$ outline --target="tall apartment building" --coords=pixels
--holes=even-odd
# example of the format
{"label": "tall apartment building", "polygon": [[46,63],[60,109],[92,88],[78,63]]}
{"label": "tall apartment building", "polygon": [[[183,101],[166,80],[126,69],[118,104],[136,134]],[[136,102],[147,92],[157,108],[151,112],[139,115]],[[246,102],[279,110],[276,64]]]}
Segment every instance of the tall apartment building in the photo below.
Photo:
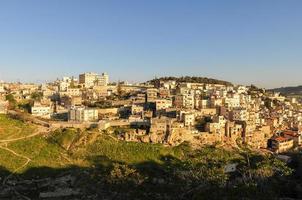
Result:
{"label": "tall apartment building", "polygon": [[98,74],[96,73],[90,72],[88,73],[80,74],[79,77],[79,83],[81,84],[85,84],[83,85],[87,88],[94,86],[95,83],[98,78]]}
{"label": "tall apartment building", "polygon": [[90,72],[88,73],[80,74],[79,77],[79,83],[82,84],[87,88],[91,87],[95,85],[102,86],[107,86],[109,82],[109,78],[108,74],[104,73],[103,73],[100,75],[96,73]]}
{"label": "tall apartment building", "polygon": [[107,86],[109,83],[109,75],[106,73],[102,73],[102,74],[98,76],[97,81],[97,85],[100,86]]}

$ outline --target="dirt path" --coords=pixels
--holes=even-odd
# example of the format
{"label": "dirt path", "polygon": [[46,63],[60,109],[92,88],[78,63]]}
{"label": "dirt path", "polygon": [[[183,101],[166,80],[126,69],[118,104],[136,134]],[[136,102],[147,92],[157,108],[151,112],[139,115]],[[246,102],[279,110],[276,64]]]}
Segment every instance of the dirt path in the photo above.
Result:
{"label": "dirt path", "polygon": [[[0,144],[0,149],[6,150],[7,151],[13,154],[18,157],[25,159],[26,159],[26,162],[21,166],[16,169],[8,176],[4,179],[3,184],[7,183],[6,182],[12,175],[28,165],[31,160],[31,159],[26,156],[16,153],[14,150],[8,148],[1,145]],[[6,143],[5,145],[7,145]]]}
{"label": "dirt path", "polygon": [[34,137],[41,134],[42,134],[49,130],[48,129],[40,127],[38,127],[38,128],[33,134],[17,138],[2,140],[0,140],[0,149],[6,150],[7,151],[18,157],[25,159],[26,161],[25,163],[16,169],[12,172],[4,179],[3,184],[4,185],[6,184],[7,180],[13,176],[13,174],[14,174],[28,165],[31,161],[31,159],[26,156],[16,153],[14,150],[10,149],[7,147],[7,143],[16,141],[23,140]]}
{"label": "dirt path", "polygon": [[8,139],[2,140],[0,140],[0,143],[14,142],[15,141],[22,140],[37,136],[38,135],[43,133],[48,132],[48,129],[39,127],[33,134],[17,138]]}

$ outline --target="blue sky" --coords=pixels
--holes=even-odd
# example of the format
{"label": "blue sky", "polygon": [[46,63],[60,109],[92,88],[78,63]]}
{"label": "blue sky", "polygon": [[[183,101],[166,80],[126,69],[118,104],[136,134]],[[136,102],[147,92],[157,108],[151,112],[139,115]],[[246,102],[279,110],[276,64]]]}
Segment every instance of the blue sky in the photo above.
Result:
{"label": "blue sky", "polygon": [[107,72],[113,80],[143,81],[154,77],[171,75],[176,76],[187,75],[204,76],[222,79],[241,84],[249,84],[253,83],[259,86],[269,88],[290,85],[302,85],[302,0],[142,0],[17,0],[0,0],[0,79],[8,81],[33,81],[50,80],[66,75],[76,75],[84,71]]}

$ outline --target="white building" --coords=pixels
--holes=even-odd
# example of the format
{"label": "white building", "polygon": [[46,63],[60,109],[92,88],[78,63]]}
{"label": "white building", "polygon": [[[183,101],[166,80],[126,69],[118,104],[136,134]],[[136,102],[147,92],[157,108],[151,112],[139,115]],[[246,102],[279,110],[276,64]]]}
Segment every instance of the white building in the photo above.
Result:
{"label": "white building", "polygon": [[195,101],[194,94],[193,92],[189,92],[191,93],[179,94],[175,96],[175,100],[174,103],[176,107],[186,108],[190,109],[194,109],[195,105]]}
{"label": "white building", "polygon": [[98,75],[97,73],[90,72],[88,73],[80,74],[79,77],[79,83],[84,85],[87,88],[89,88],[95,85],[102,86],[107,86],[109,82],[109,78],[108,74],[104,73],[102,75]]}
{"label": "white building", "polygon": [[96,73],[90,72],[88,73],[80,74],[79,77],[79,83],[84,85],[86,88],[90,88],[90,87],[94,86],[95,83],[98,77],[98,74]]}
{"label": "white building", "polygon": [[68,88],[64,91],[59,92],[60,96],[68,96],[72,97],[73,96],[81,96],[82,94],[81,90],[78,88]]}
{"label": "white building", "polygon": [[6,114],[8,109],[8,101],[5,101],[0,99],[0,114]]}
{"label": "white building", "polygon": [[247,121],[249,117],[249,114],[247,110],[246,109],[238,108],[237,109],[233,109],[231,112],[232,118],[234,121]]}
{"label": "white building", "polygon": [[170,99],[156,99],[155,102],[156,107],[156,111],[163,110],[168,109],[166,108],[171,108],[172,106],[172,100]]}
{"label": "white building", "polygon": [[102,73],[102,75],[99,75],[97,78],[97,85],[100,86],[107,86],[109,83],[109,75],[106,73]]}
{"label": "white building", "polygon": [[228,108],[233,108],[240,107],[240,95],[238,94],[232,94],[232,95],[226,98],[225,99],[225,103]]}
{"label": "white building", "polygon": [[39,103],[34,103],[34,106],[31,107],[31,114],[34,116],[45,118],[50,118],[52,113],[51,106],[47,105],[43,105]]}
{"label": "white building", "polygon": [[184,124],[186,127],[190,127],[194,125],[195,123],[195,117],[194,113],[184,113],[183,116]]}
{"label": "white building", "polygon": [[131,107],[131,114],[134,115],[138,114],[142,114],[144,110],[144,106],[139,104],[133,104]]}
{"label": "white building", "polygon": [[0,93],[4,93],[5,92],[4,85],[3,86],[0,82]]}
{"label": "white building", "polygon": [[85,122],[94,121],[98,121],[98,110],[94,108],[76,107],[74,107],[70,109],[69,114],[69,119],[70,121]]}

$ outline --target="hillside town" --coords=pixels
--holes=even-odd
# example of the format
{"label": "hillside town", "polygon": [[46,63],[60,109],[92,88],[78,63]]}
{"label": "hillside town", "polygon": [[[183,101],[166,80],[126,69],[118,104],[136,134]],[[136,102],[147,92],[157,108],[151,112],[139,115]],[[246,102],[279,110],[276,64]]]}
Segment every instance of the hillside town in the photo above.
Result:
{"label": "hillside town", "polygon": [[46,123],[51,128],[87,128],[92,127],[97,128],[101,131],[110,131],[116,135],[119,140],[148,143],[158,143],[175,146],[187,142],[197,147],[205,145],[217,144],[228,147],[235,147],[242,144],[247,144],[250,148],[260,151],[269,151],[277,153],[281,153],[300,148],[302,141],[302,109],[300,99],[290,98],[252,86],[234,85],[227,82],[211,81],[204,79],[200,81],[195,77],[178,78],[170,77],[157,79],[138,84],[129,84],[125,82],[110,83],[108,74],[104,73],[100,74],[91,72],[80,74],[78,78],[64,77],[53,82],[45,84],[7,83],[2,81],[0,85],[0,113],[28,113],[33,118]]}

